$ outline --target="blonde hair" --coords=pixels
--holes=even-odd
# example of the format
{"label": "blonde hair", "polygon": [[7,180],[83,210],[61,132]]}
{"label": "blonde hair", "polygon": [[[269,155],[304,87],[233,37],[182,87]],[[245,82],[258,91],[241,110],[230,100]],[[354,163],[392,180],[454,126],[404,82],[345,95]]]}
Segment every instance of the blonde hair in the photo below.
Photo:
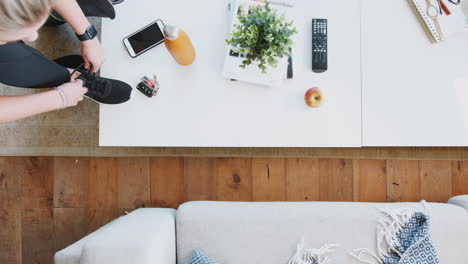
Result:
{"label": "blonde hair", "polygon": [[47,16],[51,10],[52,2],[55,0],[0,0],[0,31],[5,30],[14,30],[19,29],[33,25],[39,22]]}

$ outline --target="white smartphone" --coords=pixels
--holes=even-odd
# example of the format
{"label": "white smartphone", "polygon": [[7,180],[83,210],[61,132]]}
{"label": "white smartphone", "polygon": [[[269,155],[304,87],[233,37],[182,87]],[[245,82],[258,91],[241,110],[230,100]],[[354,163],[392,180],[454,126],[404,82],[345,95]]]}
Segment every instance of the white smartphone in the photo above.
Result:
{"label": "white smartphone", "polygon": [[138,31],[125,38],[124,38],[123,42],[130,56],[134,58],[138,56],[152,48],[160,44],[164,41],[163,27],[164,27],[162,20],[157,20]]}

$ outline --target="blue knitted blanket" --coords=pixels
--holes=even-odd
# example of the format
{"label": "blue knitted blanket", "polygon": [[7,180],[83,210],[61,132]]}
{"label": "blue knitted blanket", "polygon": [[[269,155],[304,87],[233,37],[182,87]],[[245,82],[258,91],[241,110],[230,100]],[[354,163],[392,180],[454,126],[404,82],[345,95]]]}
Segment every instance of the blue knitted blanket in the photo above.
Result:
{"label": "blue knitted blanket", "polygon": [[410,220],[408,221],[397,235],[398,242],[394,245],[396,246],[390,250],[388,255],[383,262],[385,264],[415,264],[419,263],[430,264],[439,264],[440,262],[429,233],[429,216],[420,212],[412,213]]}
{"label": "blue knitted blanket", "polygon": [[426,212],[417,212],[408,208],[380,210],[385,216],[379,220],[377,228],[377,245],[378,253],[376,254],[367,249],[357,249],[351,255],[357,259],[365,263],[374,263],[369,258],[375,259],[378,264],[439,264],[440,262],[429,232],[430,222],[429,209],[425,201],[421,201],[424,207]]}

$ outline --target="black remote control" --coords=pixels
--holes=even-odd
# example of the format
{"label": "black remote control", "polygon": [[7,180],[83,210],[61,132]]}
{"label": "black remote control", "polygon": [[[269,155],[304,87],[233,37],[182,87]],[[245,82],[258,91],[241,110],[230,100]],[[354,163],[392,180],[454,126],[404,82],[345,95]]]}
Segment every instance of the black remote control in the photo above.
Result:
{"label": "black remote control", "polygon": [[321,73],[325,72],[328,68],[328,52],[327,29],[327,19],[313,19],[312,22],[312,71],[317,73]]}

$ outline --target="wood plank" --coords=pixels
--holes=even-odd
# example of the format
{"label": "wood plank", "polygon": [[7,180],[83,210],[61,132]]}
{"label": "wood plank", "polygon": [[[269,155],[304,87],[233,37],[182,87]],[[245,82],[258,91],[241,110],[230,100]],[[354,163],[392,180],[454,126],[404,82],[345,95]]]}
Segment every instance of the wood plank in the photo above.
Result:
{"label": "wood plank", "polygon": [[22,203],[21,192],[14,190],[0,190],[0,226],[1,224],[0,233],[0,263],[17,264],[22,264]]}
{"label": "wood plank", "polygon": [[217,192],[217,162],[216,158],[185,158],[184,173],[184,197],[186,201],[203,200],[217,200],[218,195]]}
{"label": "wood plank", "polygon": [[320,196],[319,191],[318,159],[292,158],[288,158],[285,160],[286,188],[286,200],[291,201],[318,201]]}
{"label": "wood plank", "polygon": [[23,204],[22,227],[22,258],[24,264],[32,263],[37,264],[47,263],[48,264],[53,262],[53,256],[55,252],[53,234],[53,158],[45,157],[33,157],[25,159],[25,166],[22,176],[22,192]]}
{"label": "wood plank", "polygon": [[219,158],[217,161],[218,187],[218,199],[224,201],[252,201],[252,183],[251,168],[252,164],[250,158]]}
{"label": "wood plank", "polygon": [[54,208],[54,238],[55,250],[58,251],[74,243],[85,236],[87,232],[86,208]]}
{"label": "wood plank", "polygon": [[387,198],[387,192],[386,165],[386,160],[353,160],[353,200],[357,202],[386,202]]}
{"label": "wood plank", "polygon": [[452,176],[453,182],[452,186],[453,192],[453,196],[464,195],[468,194],[468,162],[466,161],[452,161]]}
{"label": "wood plank", "polygon": [[88,158],[58,157],[56,157],[54,163],[54,208],[82,208],[86,206],[87,179],[88,179],[89,168],[90,162]]}
{"label": "wood plank", "polygon": [[319,170],[320,194],[320,201],[353,201],[353,167],[351,159],[319,159]]}
{"label": "wood plank", "polygon": [[24,167],[24,158],[18,157],[0,157],[0,263],[22,264],[22,200],[21,187],[22,171]]}
{"label": "wood plank", "polygon": [[286,199],[285,166],[285,160],[282,158],[252,158],[252,199],[255,201],[283,201]]}
{"label": "wood plank", "polygon": [[23,158],[19,157],[0,157],[0,190],[20,191],[21,187],[21,173],[24,166]]}
{"label": "wood plank", "polygon": [[420,193],[421,199],[425,200],[429,202],[441,202],[446,203],[452,195],[452,182],[451,161],[425,161],[420,161]]}
{"label": "wood plank", "polygon": [[416,202],[420,200],[419,196],[420,192],[419,165],[419,161],[409,160],[387,160],[387,202]]}
{"label": "wood plank", "polygon": [[92,232],[116,218],[119,214],[117,205],[118,199],[117,174],[117,160],[114,158],[95,158],[90,160],[90,170],[88,182],[89,186],[88,187],[87,212],[86,216],[88,220],[88,233]]}
{"label": "wood plank", "polygon": [[150,159],[143,157],[141,158],[119,158],[117,162],[118,164],[118,208],[135,208],[150,207]]}
{"label": "wood plank", "polygon": [[164,157],[160,158],[151,158],[151,207],[177,208],[184,200],[184,159],[179,157]]}

